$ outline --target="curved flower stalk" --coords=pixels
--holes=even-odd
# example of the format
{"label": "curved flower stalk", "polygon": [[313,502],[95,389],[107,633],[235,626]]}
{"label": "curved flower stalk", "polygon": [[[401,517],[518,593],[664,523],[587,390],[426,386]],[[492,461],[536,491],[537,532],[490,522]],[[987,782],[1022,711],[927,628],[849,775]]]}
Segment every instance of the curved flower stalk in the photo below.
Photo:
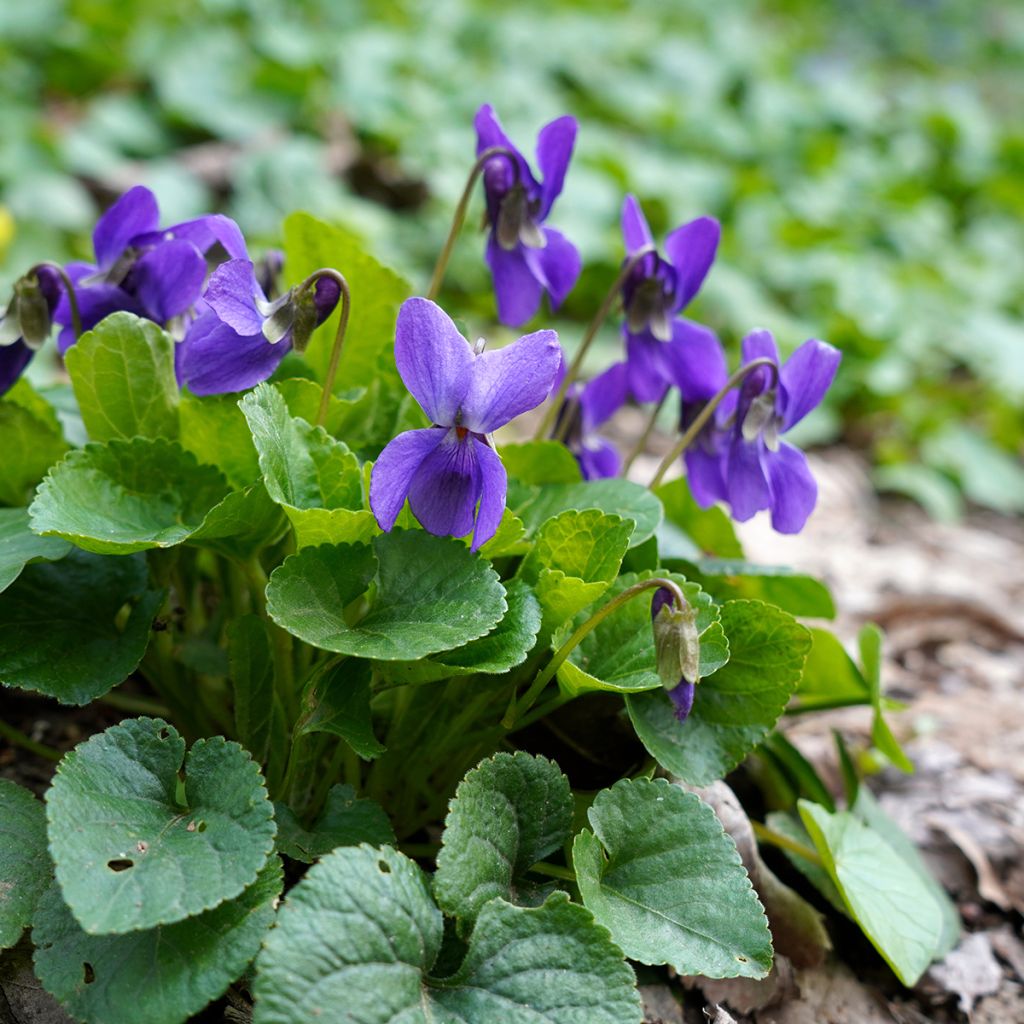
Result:
{"label": "curved flower stalk", "polygon": [[[627,368],[625,362],[615,364],[584,385],[575,383],[570,386],[555,424],[555,434],[560,437],[576,458],[584,480],[617,477],[622,469],[622,458],[616,447],[597,433],[599,428],[613,416],[625,403],[628,397]],[[565,371],[563,361],[560,373],[553,386],[556,390]]]}
{"label": "curved flower stalk", "polygon": [[488,435],[519,415],[539,405],[550,391],[561,356],[555,331],[543,330],[522,337],[504,349],[476,354],[443,309],[423,298],[410,298],[400,308],[396,329],[395,358],[402,380],[432,422],[432,427],[404,432],[385,446],[372,470],[369,502],[381,529],[390,532],[407,497],[418,521],[430,534],[464,536],[473,530],[473,551],[494,536],[505,507],[507,476]]}
{"label": "curved flower stalk", "polygon": [[[229,257],[245,256],[245,244],[236,223],[221,215],[209,215],[163,229],[159,227],[159,208],[153,192],[138,185],[124,194],[100,217],[92,234],[96,263],[72,262],[65,267],[78,299],[82,330],[89,330],[112,312],[127,311],[165,325],[190,314],[200,299],[207,272],[207,256],[219,245]],[[63,353],[76,341],[71,310],[65,295],[54,312],[54,320],[64,327],[58,338],[58,348]]]}
{"label": "curved flower stalk", "polygon": [[274,301],[269,300],[258,276],[258,267],[245,255],[222,263],[212,274],[203,296],[206,308],[191,325],[175,351],[178,381],[199,396],[243,391],[269,378],[292,347],[302,350],[314,329],[331,316],[341,296],[341,287],[337,280],[325,275],[290,290]]}
{"label": "curved flower stalk", "polygon": [[623,327],[629,370],[630,390],[640,402],[659,401],[677,376],[672,364],[685,359],[687,347],[706,343],[708,329],[678,315],[697,294],[714,260],[720,236],[720,226],[714,218],[702,217],[680,226],[665,237],[665,259],[655,249],[651,232],[638,202],[633,195],[626,195],[622,211],[622,230],[628,260],[648,250],[637,260],[624,281],[621,289],[626,318]]}
{"label": "curved flower stalk", "polygon": [[49,336],[53,315],[62,294],[62,288],[59,272],[50,266],[43,265],[35,268],[15,283],[12,301],[0,316],[0,397],[11,389],[38,350]]}
{"label": "curved flower stalk", "polygon": [[494,156],[483,170],[489,232],[485,255],[492,272],[500,321],[514,327],[531,319],[539,307],[542,294],[547,291],[553,308],[557,308],[576,284],[581,268],[580,256],[574,245],[559,232],[544,224],[561,190],[576,139],[577,121],[569,115],[558,118],[540,130],[537,145],[537,163],[543,179],[538,182],[525,158],[506,136],[492,107],[487,103],[479,109],[474,122],[477,134],[477,154],[497,146],[514,154],[518,167],[518,177],[505,156]]}

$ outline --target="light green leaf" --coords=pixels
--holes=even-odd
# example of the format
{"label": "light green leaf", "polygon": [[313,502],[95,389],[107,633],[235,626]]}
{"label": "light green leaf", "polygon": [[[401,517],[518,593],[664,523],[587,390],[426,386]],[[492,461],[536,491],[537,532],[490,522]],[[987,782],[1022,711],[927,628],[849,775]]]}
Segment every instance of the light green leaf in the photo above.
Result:
{"label": "light green leaf", "polygon": [[[504,589],[491,565],[453,538],[437,537],[418,530],[393,532],[375,538],[372,547],[343,545],[308,548],[289,558],[272,574],[267,592],[269,613],[285,630],[321,649],[382,660],[408,660],[459,647],[488,633],[507,611]],[[377,586],[371,607],[360,620],[350,625],[343,616],[344,607],[361,594],[376,575]]]}
{"label": "light green leaf", "polygon": [[522,663],[535,645],[541,626],[541,609],[532,591],[522,580],[513,579],[505,586],[508,610],[496,627],[484,637],[442,654],[411,661],[379,662],[376,667],[384,677],[394,682],[421,683],[470,674],[501,674]]}
{"label": "light green leaf", "polygon": [[884,717],[882,685],[881,684],[881,655],[883,635],[878,626],[873,623],[868,623],[860,631],[858,638],[863,673],[869,688],[873,710],[872,739],[876,747],[903,772],[913,773],[914,767],[891,731]]}
{"label": "light green leaf", "polygon": [[303,828],[293,812],[285,804],[274,804],[279,829],[277,843],[280,852],[295,860],[311,864],[339,846],[357,846],[364,843],[374,846],[394,845],[396,841],[392,826],[382,807],[373,800],[358,797],[351,785],[336,785],[331,787],[323,810],[309,830]]}
{"label": "light green leaf", "polygon": [[[665,523],[682,532],[694,548],[693,554],[712,554],[720,558],[742,559],[743,552],[729,517],[721,508],[714,506],[708,509],[702,509],[693,498],[685,478],[680,477],[659,486],[654,493],[664,506]],[[665,548],[666,553],[674,557],[689,557],[686,551],[674,551],[670,542]]]}
{"label": "light green leaf", "polygon": [[[109,558],[72,550],[63,560],[28,565],[13,585],[0,595],[0,681],[5,685],[41,693],[67,704],[87,704],[131,676],[147,649],[151,624],[164,599],[164,592],[149,589],[145,562],[142,557]],[[121,622],[121,609],[127,604],[131,609],[126,621]]]}
{"label": "light green leaf", "polygon": [[4,453],[0,461],[0,505],[22,506],[30,499],[31,491],[51,466],[67,452],[69,447],[65,439],[56,413],[46,400],[34,392],[26,379],[21,379],[0,400],[0,452]]}
{"label": "light green leaf", "polygon": [[[558,670],[558,682],[564,693],[575,695],[599,689],[625,693],[663,688],[657,672],[651,615],[651,604],[656,591],[652,589],[638,594],[610,614],[588,633]],[[677,575],[667,574],[669,578],[680,586],[688,603],[697,610],[696,626],[700,639],[700,669],[702,678],[718,671],[729,659],[729,645],[719,620],[719,607],[696,585]],[[657,574],[648,572],[622,575],[606,593],[604,601],[609,601],[633,584]],[[588,613],[583,611],[572,626],[577,628],[587,619]]]}
{"label": "light green leaf", "polygon": [[731,837],[727,835],[713,810],[698,798],[663,779],[623,780],[598,794],[587,815],[593,830],[579,833],[573,848],[573,862],[583,901],[630,958],[646,964],[671,964],[679,973],[712,977],[764,977],[772,967],[772,946],[767,920]]}
{"label": "light green leaf", "polygon": [[491,560],[503,557],[520,555],[529,550],[529,542],[525,540],[526,532],[524,524],[506,508],[503,513],[496,532],[493,537],[480,547],[481,554]]}
{"label": "light green leaf", "polygon": [[274,543],[282,537],[287,528],[287,521],[281,508],[271,500],[262,482],[257,482],[244,490],[230,492],[207,513],[198,529],[189,538],[189,544],[210,548],[235,560],[244,561],[262,548]]}
{"label": "light green leaf", "polygon": [[870,689],[862,674],[835,635],[826,630],[815,628],[810,630],[812,643],[797,692],[801,707],[819,704],[827,705],[838,700],[861,700],[867,705],[871,700]]}
{"label": "light green leaf", "polygon": [[758,601],[730,601],[721,606],[721,623],[729,640],[729,663],[698,685],[692,711],[684,723],[677,722],[671,702],[664,691],[627,695],[627,709],[641,742],[666,770],[694,785],[707,785],[731,771],[753,750],[776,724],[798,683],[810,644],[809,632],[786,612]]}
{"label": "light green leaf", "polygon": [[459,919],[460,934],[469,934],[483,906],[496,896],[512,903],[520,902],[517,891],[528,868],[562,846],[570,834],[573,818],[573,800],[569,783],[556,764],[546,758],[519,752],[512,754],[500,753],[482,762],[463,778],[449,807],[434,879],[434,891],[438,904],[446,913]]}
{"label": "light green leaf", "polygon": [[21,508],[0,509],[0,593],[16,580],[26,564],[40,560],[55,561],[64,557],[72,546],[60,538],[39,536],[30,529],[27,509]]}
{"label": "light green leaf", "polygon": [[274,856],[240,896],[185,921],[121,935],[92,935],[83,930],[62,898],[56,883],[43,896],[33,922],[36,973],[47,990],[78,1018],[110,1024],[181,1024],[225,992],[255,956],[273,921],[283,882],[281,861]]}
{"label": "light green leaf", "polygon": [[302,712],[295,726],[295,735],[319,732],[340,736],[363,760],[371,760],[383,753],[386,748],[374,736],[370,706],[372,673],[369,663],[362,659],[344,658],[327,664],[313,675],[305,687],[302,699]]}
{"label": "light green leaf", "polygon": [[[381,264],[365,251],[359,239],[343,228],[320,221],[306,213],[298,212],[287,217],[284,223],[285,264],[291,284],[299,283],[317,268],[334,266],[343,273],[354,297],[337,376],[337,387],[344,388],[370,384],[376,374],[379,356],[392,348],[398,307],[413,291],[412,286],[391,269]],[[305,358],[320,380],[324,379],[341,310],[337,311],[316,331],[305,353]]]}
{"label": "light green leaf", "polygon": [[[50,846],[64,898],[84,930],[96,934],[132,932],[178,921],[210,909],[234,897],[251,885],[271,854],[275,829],[271,806],[258,768],[244,748],[220,737],[198,740],[185,757],[185,742],[175,729],[159,719],[141,718],[123,721],[81,744],[63,758],[46,801]],[[184,762],[183,792],[179,792],[179,774]]]}
{"label": "light green leaf", "polygon": [[180,442],[184,448],[194,454],[199,462],[217,466],[235,487],[246,488],[259,478],[258,456],[244,415],[239,407],[237,395],[194,396],[186,393],[182,396],[179,408],[180,426]]}
{"label": "light green leaf", "polygon": [[[782,851],[786,858],[818,891],[837,911],[850,919],[851,914],[831,876],[818,857],[805,856],[796,850],[786,847]],[[815,854],[813,841],[802,823],[798,814],[778,811],[766,815],[766,824],[773,830],[807,850],[809,854]]]}
{"label": "light green leaf", "polygon": [[82,548],[99,553],[123,554],[182,543],[198,530],[209,510],[227,495],[229,486],[216,468],[200,464],[175,442],[139,437],[130,441],[114,440],[70,452],[44,479],[29,510],[33,529],[40,534],[62,536]]}
{"label": "light green leaf", "polygon": [[30,791],[8,780],[0,779],[0,951],[13,947],[30,921],[40,896],[51,883],[52,867],[47,848],[45,807]]}
{"label": "light green leaf", "polygon": [[580,482],[582,478],[579,465],[569,449],[559,442],[547,440],[502,445],[498,451],[510,478],[526,485],[560,484],[571,484]]}
{"label": "light green leaf", "polygon": [[757,565],[740,560],[712,559],[699,559],[694,563],[701,586],[719,600],[738,599],[753,599],[776,605],[793,615],[820,618],[835,618],[835,606],[827,586],[816,578],[784,567]]}
{"label": "light green leaf", "polygon": [[631,969],[588,912],[559,893],[541,908],[522,909],[494,899],[481,913],[464,962],[456,975],[437,981],[426,976],[440,953],[444,920],[432,900],[423,874],[414,863],[393,849],[364,846],[336,849],[311,868],[289,895],[257,961],[254,1024],[304,1024],[335,1012],[340,1005],[360,1024],[381,1024],[401,1020],[402,1024],[488,1024],[639,1024],[642,1016]]}
{"label": "light green leaf", "polygon": [[913,986],[934,958],[943,936],[944,915],[922,878],[880,835],[863,824],[850,812],[829,813],[826,809],[808,801],[799,801],[800,814],[819,854],[851,913],[871,942],[904,984]]}
{"label": "light green leaf", "polygon": [[605,479],[573,484],[554,484],[537,487],[509,486],[509,508],[524,521],[529,535],[534,535],[549,519],[567,510],[595,509],[610,515],[616,515],[635,524],[629,543],[630,548],[639,545],[653,535],[662,518],[662,508],[657,498],[641,485],[623,479]]}
{"label": "light green leaf", "polygon": [[103,319],[94,329],[83,334],[66,353],[65,361],[84,424],[91,440],[129,439],[136,436],[176,439],[179,433],[178,412],[179,390],[174,369],[174,341],[155,323],[126,312],[116,312]]}

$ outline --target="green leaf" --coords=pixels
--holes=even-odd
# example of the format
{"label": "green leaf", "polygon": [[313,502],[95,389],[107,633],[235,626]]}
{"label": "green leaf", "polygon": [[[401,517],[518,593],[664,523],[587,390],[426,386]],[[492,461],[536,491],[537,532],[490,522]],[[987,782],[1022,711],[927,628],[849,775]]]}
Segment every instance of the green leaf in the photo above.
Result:
{"label": "green leaf", "polygon": [[818,704],[828,706],[837,701],[858,700],[866,704],[871,702],[870,689],[862,674],[835,635],[826,630],[814,628],[809,631],[813,640],[797,693],[800,700],[800,707],[812,707]]}
{"label": "green leaf", "polygon": [[[652,589],[638,594],[610,614],[588,633],[558,670],[558,684],[566,694],[576,695],[597,690],[627,693],[663,688],[663,684],[657,672],[651,615],[651,603],[656,592]],[[680,586],[689,604],[697,609],[696,627],[700,637],[700,667],[702,679],[718,671],[729,659],[729,645],[719,620],[719,609],[700,587],[678,575],[668,574],[668,578]],[[654,577],[654,572],[621,575],[605,595],[606,603],[637,582]],[[574,625],[577,629],[587,620],[588,612],[579,614]]]}
{"label": "green leaf", "polygon": [[190,544],[209,548],[237,561],[244,561],[263,548],[278,541],[287,529],[287,521],[281,508],[271,500],[262,482],[257,482],[243,490],[230,492],[206,514],[201,524],[188,540]]}
{"label": "green leaf", "polygon": [[56,883],[44,894],[33,922],[36,973],[45,987],[74,1017],[109,1024],[178,1024],[192,1018],[242,974],[258,950],[273,921],[283,882],[281,861],[274,856],[260,872],[256,880],[237,897],[188,920],[122,935],[93,935],[83,930],[62,898]]}
{"label": "green leaf", "polygon": [[[290,557],[272,574],[267,592],[269,613],[280,625],[299,638],[321,649],[381,660],[408,660],[459,647],[488,633],[507,611],[504,589],[491,565],[453,538],[438,537],[416,530],[396,531],[376,537],[371,547],[342,545],[308,548]],[[371,607],[357,623],[349,624],[343,615],[344,607],[361,594],[376,575],[377,588]]]}
{"label": "green leaf", "polygon": [[19,577],[26,564],[40,560],[55,561],[64,557],[71,549],[71,545],[58,538],[39,536],[30,529],[27,509],[21,508],[0,509],[0,593]]}
{"label": "green leaf", "polygon": [[52,867],[47,848],[45,807],[31,792],[8,780],[0,779],[0,951],[16,945],[23,931],[29,924],[40,896],[51,883]]}
{"label": "green leaf", "polygon": [[581,482],[581,474],[578,462],[569,450],[561,443],[549,440],[501,445],[499,454],[510,478],[526,485],[569,484]]}
{"label": "green leaf", "polygon": [[29,510],[33,529],[40,534],[62,536],[82,548],[99,553],[122,554],[154,548],[171,547],[188,539],[201,525],[208,511],[228,494],[227,483],[216,468],[200,464],[176,443],[161,439],[136,438],[130,441],[114,440],[72,451],[46,475]]}
{"label": "green leaf", "polygon": [[854,918],[878,951],[905,985],[913,986],[935,956],[943,935],[943,912],[919,874],[876,832],[864,825],[850,812],[829,813],[826,809],[807,801],[799,801],[800,815],[826,868]]}
{"label": "green leaf", "polygon": [[[152,622],[164,600],[164,592],[149,589],[145,562],[142,557],[108,558],[73,550],[59,562],[30,564],[0,598],[0,681],[5,685],[41,693],[67,704],[87,704],[131,676],[146,651]],[[126,604],[132,609],[123,623],[120,612]]]}
{"label": "green leaf", "polygon": [[548,520],[564,511],[594,509],[632,521],[635,525],[629,543],[630,548],[639,545],[653,535],[662,518],[661,503],[646,488],[630,481],[618,479],[606,479],[573,484],[553,484],[542,487],[509,487],[509,508],[524,521],[529,535],[534,535]]}
{"label": "green leaf", "polygon": [[535,645],[541,626],[541,608],[529,586],[519,579],[513,579],[506,586],[508,610],[497,626],[488,634],[463,646],[439,655],[412,661],[380,662],[376,667],[384,677],[394,682],[419,683],[472,674],[501,674],[524,662]]}
{"label": "green leaf", "polygon": [[126,312],[116,312],[103,319],[94,329],[83,334],[66,353],[65,360],[82,417],[90,438],[95,441],[131,438],[137,436],[177,439],[179,431],[178,412],[179,390],[174,369],[174,341],[155,323]]}
{"label": "green leaf", "polygon": [[[238,895],[253,882],[271,854],[275,829],[271,806],[258,768],[244,748],[218,737],[196,741],[186,758],[184,741],[175,729],[159,719],[141,718],[123,721],[79,745],[62,760],[46,801],[50,846],[62,892],[77,921],[90,933],[124,933],[175,922],[210,909]],[[184,762],[183,793],[178,794],[179,774]]]}
{"label": "green leaf", "polygon": [[[654,492],[663,505],[666,523],[682,532],[695,548],[694,553],[712,554],[721,558],[743,559],[743,552],[728,515],[718,506],[703,510],[694,500],[684,477],[679,477],[660,486]],[[672,551],[670,543],[666,548],[666,553],[676,556],[689,557],[686,551]]]}
{"label": "green leaf", "polygon": [[603,929],[596,927],[589,912],[558,894],[542,907],[524,910],[495,899],[483,909],[462,966],[455,975],[436,982],[427,976],[441,949],[444,922],[418,866],[395,850],[364,846],[337,849],[315,864],[289,895],[257,961],[254,1024],[305,1024],[342,1008],[362,1024],[381,1024],[401,1020],[403,1024],[488,1024],[639,1024],[642,1014],[631,971]]}
{"label": "green leaf", "polygon": [[274,664],[270,638],[265,620],[257,614],[247,614],[234,620],[227,625],[229,672],[233,687],[235,728],[238,739],[258,763],[266,763],[278,732],[276,719],[280,719],[280,730],[284,729],[283,714],[274,686]]}
{"label": "green leaf", "polygon": [[51,466],[67,452],[69,447],[54,409],[34,391],[25,379],[21,379],[0,400],[0,452],[4,453],[0,461],[0,505],[22,506],[29,500],[31,491]]}
{"label": "green leaf", "polygon": [[881,681],[881,654],[883,635],[878,626],[873,623],[868,623],[860,631],[858,638],[863,673],[869,688],[873,710],[872,739],[876,747],[894,764],[903,772],[910,773],[914,772],[914,767],[891,731],[884,717],[883,700]]}
{"label": "green leaf", "polygon": [[[347,388],[370,384],[376,374],[379,356],[392,348],[398,307],[413,291],[411,285],[391,269],[381,264],[366,252],[356,236],[340,227],[320,221],[306,213],[298,212],[287,217],[284,223],[285,264],[290,284],[298,283],[318,268],[335,266],[344,274],[354,297],[337,376],[338,387]],[[341,311],[337,310],[315,333],[305,353],[305,358],[322,382],[325,376]]]}
{"label": "green leaf", "polygon": [[835,803],[828,789],[811,763],[807,760],[796,746],[789,741],[781,731],[774,731],[766,739],[758,751],[761,756],[772,760],[784,779],[792,795],[793,804],[800,797],[809,799],[824,806],[829,811],[835,811]]}
{"label": "green leaf", "polygon": [[295,860],[308,864],[320,859],[339,846],[357,846],[364,843],[374,846],[394,845],[396,841],[392,826],[382,807],[373,800],[358,797],[351,785],[336,785],[331,787],[323,810],[310,829],[304,829],[291,809],[283,804],[274,804],[279,830],[277,844],[280,852]]}
{"label": "green leaf", "polygon": [[302,699],[302,712],[294,728],[295,736],[317,732],[326,733],[341,737],[363,760],[372,760],[384,752],[385,748],[374,735],[370,708],[372,672],[369,663],[361,659],[344,658],[328,663],[314,674],[305,687]]}
{"label": "green leaf", "polygon": [[646,964],[670,964],[681,974],[720,977],[764,977],[772,967],[772,946],[767,920],[731,837],[727,835],[713,810],[698,798],[663,779],[623,780],[598,794],[587,815],[594,832],[585,830],[576,837],[572,858],[583,902],[630,958]]}
{"label": "green leaf", "polygon": [[512,754],[500,753],[482,762],[463,778],[449,807],[434,879],[434,894],[444,912],[459,919],[460,933],[468,934],[484,905],[497,896],[511,903],[520,902],[517,891],[528,868],[562,846],[570,834],[573,818],[573,800],[569,783],[556,764],[546,758],[519,752]]}
{"label": "green leaf", "polygon": [[186,393],[182,396],[179,408],[180,426],[180,442],[184,448],[194,454],[199,462],[216,466],[235,487],[244,488],[256,481],[260,474],[258,458],[245,417],[239,406],[237,395],[194,396]]}
{"label": "green leaf", "polygon": [[784,567],[756,565],[741,560],[701,559],[694,563],[701,586],[719,600],[738,599],[753,599],[776,605],[793,615],[820,618],[835,618],[835,608],[831,594],[825,584],[811,576]]}
{"label": "green leaf", "polygon": [[[787,859],[818,891],[833,907],[849,919],[851,914],[839,890],[819,857],[812,858],[787,847],[781,850]],[[766,815],[766,824],[774,831],[807,849],[809,854],[815,854],[814,843],[801,821],[798,814],[778,811]]]}
{"label": "green leaf", "polygon": [[627,708],[640,741],[667,771],[694,785],[707,785],[731,771],[764,739],[778,720],[798,683],[810,644],[809,632],[786,612],[758,601],[730,601],[721,606],[721,623],[728,638],[730,654],[728,664],[698,685],[691,713],[684,723],[677,722],[671,702],[664,691],[627,695]]}

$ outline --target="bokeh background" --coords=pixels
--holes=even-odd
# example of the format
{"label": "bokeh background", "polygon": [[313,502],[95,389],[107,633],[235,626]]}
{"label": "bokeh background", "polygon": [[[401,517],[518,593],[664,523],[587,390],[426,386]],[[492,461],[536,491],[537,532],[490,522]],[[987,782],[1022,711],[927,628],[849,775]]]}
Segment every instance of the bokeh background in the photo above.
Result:
{"label": "bokeh background", "polygon": [[[815,335],[843,348],[845,363],[829,405],[807,424],[802,441],[842,442],[869,454],[877,487],[909,494],[937,518],[955,518],[968,500],[1009,514],[1024,509],[1024,7],[1016,0],[636,0],[626,3],[549,0],[501,5],[489,0],[402,0],[386,4],[323,0],[0,0],[0,289],[36,260],[86,255],[96,213],[122,190],[140,181],[156,190],[168,223],[214,208],[231,214],[260,247],[276,243],[283,215],[300,208],[355,228],[378,254],[424,286],[473,155],[472,115],[482,101],[494,103],[512,137],[528,150],[541,123],[569,111],[582,123],[576,157],[553,221],[581,247],[586,271],[557,323],[567,340],[576,337],[613,278],[622,255],[617,212],[627,189],[640,196],[657,235],[703,212],[720,217],[725,233],[720,257],[691,315],[712,325],[732,349],[754,325],[773,328],[784,351]],[[494,316],[481,239],[467,231],[449,273],[449,295],[474,317]]]}

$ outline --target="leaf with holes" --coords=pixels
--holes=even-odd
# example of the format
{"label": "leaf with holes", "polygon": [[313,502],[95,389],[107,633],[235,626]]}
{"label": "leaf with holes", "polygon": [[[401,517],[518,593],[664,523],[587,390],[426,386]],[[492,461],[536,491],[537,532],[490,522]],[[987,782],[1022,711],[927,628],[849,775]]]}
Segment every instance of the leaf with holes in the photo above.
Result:
{"label": "leaf with holes", "polygon": [[[85,704],[103,695],[129,677],[140,662],[148,646],[151,625],[164,599],[164,591],[150,589],[143,556],[104,557],[73,549],[63,560],[30,564],[7,590],[0,594],[0,684],[41,693],[67,704]],[[131,609],[125,619],[121,613],[126,604]]]}
{"label": "leaf with holes", "polygon": [[[558,682],[564,693],[574,695],[599,690],[627,693],[663,688],[657,672],[651,618],[651,603],[656,590],[642,591],[610,614],[588,633],[558,670]],[[719,619],[719,608],[698,586],[675,574],[666,575],[680,586],[689,604],[697,610],[696,625],[700,640],[700,668],[702,678],[718,671],[729,659],[729,646]],[[618,578],[605,595],[606,602],[634,584],[656,576],[652,571],[639,574],[627,574]],[[588,613],[583,611],[572,626],[578,627],[586,621]]]}
{"label": "leaf with holes", "polygon": [[351,785],[336,785],[331,787],[323,811],[309,829],[304,828],[292,810],[284,804],[274,804],[279,829],[277,844],[280,852],[303,863],[312,863],[339,846],[356,846],[364,843],[374,846],[394,845],[396,840],[392,826],[383,808],[373,800],[358,797]]}
{"label": "leaf with holes", "polygon": [[[408,660],[460,647],[490,632],[507,611],[504,589],[489,562],[455,539],[414,531],[397,531],[374,538],[372,547],[346,544],[308,548],[288,558],[272,575],[267,593],[269,613],[274,620],[298,638],[324,650],[383,660]],[[350,626],[343,613],[346,606],[363,592],[375,577],[377,586],[371,606],[362,618]]]}
{"label": "leaf with holes", "polygon": [[763,977],[772,967],[772,945],[766,917],[731,837],[726,834],[714,811],[697,797],[662,779],[623,780],[598,794],[587,815],[594,831],[583,830],[574,840],[573,862],[583,901],[630,958],[646,964],[669,964],[682,974],[716,977]]}
{"label": "leaf with holes", "polygon": [[109,1024],[180,1024],[225,992],[242,973],[256,954],[273,920],[283,881],[281,862],[276,856],[268,862],[251,885],[236,897],[185,921],[121,935],[94,935],[84,931],[63,899],[56,883],[44,894],[33,921],[36,972],[46,990],[77,1018]]}
{"label": "leaf with holes", "polygon": [[731,772],[764,738],[777,722],[797,686],[810,644],[809,632],[790,615],[773,606],[746,600],[726,602],[721,608],[721,623],[729,642],[729,662],[697,687],[691,714],[683,724],[676,719],[672,703],[663,691],[632,694],[626,697],[628,711],[638,736],[652,756],[669,772],[694,785],[707,785]]}
{"label": "leaf with holes", "polygon": [[47,848],[45,807],[30,791],[6,779],[0,779],[0,951],[14,946],[30,922],[38,900],[52,880],[52,867]]}
{"label": "leaf with holes", "polygon": [[556,894],[542,906],[526,910],[494,899],[482,910],[462,964],[456,973],[439,981],[429,976],[442,945],[443,918],[417,865],[396,851],[365,846],[336,849],[314,865],[287,897],[256,964],[254,1024],[302,1024],[337,1013],[339,1007],[360,1024],[428,1024],[439,1021],[454,1024],[641,1024],[642,1014],[632,972],[619,951],[585,908],[569,903],[565,894]]}
{"label": "leaf with holes", "polygon": [[[468,934],[483,906],[496,896],[513,903],[519,902],[518,891],[530,866],[561,847],[572,832],[573,801],[569,783],[556,764],[546,758],[519,752],[515,754],[499,753],[468,773],[459,785],[447,815],[433,888],[439,905],[446,913],[459,919],[460,933]],[[530,892],[536,883],[527,883]]]}
{"label": "leaf with holes", "polygon": [[216,468],[200,464],[174,441],[138,437],[130,441],[114,440],[72,451],[53,468],[41,484],[29,511],[33,530],[40,534],[61,536],[84,549],[99,553],[122,554],[153,548],[169,547],[182,543],[200,528],[206,514],[228,494],[227,482]]}
{"label": "leaf with holes", "polygon": [[55,561],[64,557],[71,549],[71,545],[62,539],[54,537],[41,537],[30,529],[27,509],[21,508],[0,509],[0,593],[16,580],[26,564],[40,560]]}
{"label": "leaf with holes", "polygon": [[126,312],[116,312],[106,317],[93,329],[84,333],[66,353],[65,361],[84,424],[91,440],[129,439],[135,436],[177,438],[179,431],[178,412],[179,390],[175,374],[173,338],[155,323]]}
{"label": "leaf with holes", "polygon": [[270,803],[258,768],[243,747],[219,737],[198,740],[186,756],[184,739],[161,719],[140,718],[123,721],[79,745],[62,760],[46,800],[50,846],[64,897],[82,928],[93,934],[120,933],[146,929],[196,915],[238,895],[252,883],[272,852],[275,827]]}

